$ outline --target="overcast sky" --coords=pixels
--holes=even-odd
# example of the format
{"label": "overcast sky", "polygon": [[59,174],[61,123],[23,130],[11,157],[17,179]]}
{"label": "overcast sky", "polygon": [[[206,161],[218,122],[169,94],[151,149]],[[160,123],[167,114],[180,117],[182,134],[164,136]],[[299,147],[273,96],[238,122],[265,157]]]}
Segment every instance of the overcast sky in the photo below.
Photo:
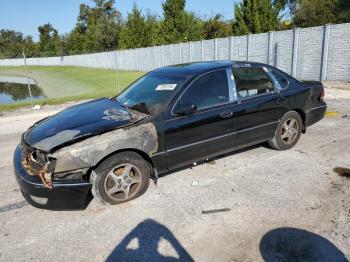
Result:
{"label": "overcast sky", "polygon": [[[79,12],[79,6],[82,2],[92,5],[92,0],[18,0],[14,1],[0,0],[0,29],[10,29],[22,32],[26,35],[32,35],[34,40],[38,40],[38,33],[37,28],[38,26],[49,22],[62,34],[70,32],[74,26]],[[186,9],[193,11],[202,17],[209,17],[217,13],[223,14],[225,20],[233,19],[233,10],[234,0],[187,0]],[[165,0],[116,0],[116,8],[125,16],[132,8],[134,2],[141,8],[145,10],[148,9],[161,15],[162,14],[161,3]]]}

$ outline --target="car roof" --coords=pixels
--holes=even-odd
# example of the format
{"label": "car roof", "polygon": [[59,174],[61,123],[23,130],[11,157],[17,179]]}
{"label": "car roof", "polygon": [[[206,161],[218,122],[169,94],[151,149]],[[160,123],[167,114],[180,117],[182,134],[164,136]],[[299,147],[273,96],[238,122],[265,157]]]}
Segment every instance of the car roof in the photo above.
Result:
{"label": "car roof", "polygon": [[174,74],[178,74],[190,76],[194,76],[197,75],[211,71],[230,67],[237,64],[238,65],[256,65],[265,66],[265,64],[258,63],[254,62],[242,61],[209,61],[207,62],[198,62],[182,64],[167,66],[158,68],[152,71],[153,72],[159,73]]}

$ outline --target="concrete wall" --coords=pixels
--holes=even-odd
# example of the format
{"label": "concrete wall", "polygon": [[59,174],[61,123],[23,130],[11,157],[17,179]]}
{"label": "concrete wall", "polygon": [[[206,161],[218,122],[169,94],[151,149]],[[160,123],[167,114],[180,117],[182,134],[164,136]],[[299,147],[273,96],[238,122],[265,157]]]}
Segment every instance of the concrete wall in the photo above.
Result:
{"label": "concrete wall", "polygon": [[[31,58],[27,59],[27,65],[56,66],[77,66],[114,69],[148,71],[161,66],[183,63],[203,61],[222,60],[230,60],[254,61],[268,63],[277,67],[301,80],[315,80],[350,81],[350,23],[345,24],[331,25],[324,26],[258,34],[218,39],[176,44],[146,48],[133,49],[109,52],[59,57]],[[23,59],[4,59],[0,61],[0,66],[16,66],[23,65]]]}

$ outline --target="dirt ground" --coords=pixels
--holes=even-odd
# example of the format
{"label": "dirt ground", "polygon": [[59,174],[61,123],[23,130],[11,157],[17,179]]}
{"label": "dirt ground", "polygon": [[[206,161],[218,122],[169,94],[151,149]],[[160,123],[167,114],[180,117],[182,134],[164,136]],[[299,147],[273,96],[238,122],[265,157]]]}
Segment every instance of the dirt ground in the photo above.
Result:
{"label": "dirt ground", "polygon": [[[39,110],[25,109],[1,114],[0,122],[0,261],[128,261],[177,261],[289,261],[347,261],[350,257],[350,178],[343,174],[345,168],[350,168],[350,90],[331,88],[326,90],[326,100],[329,106],[327,116],[320,122],[309,128],[292,150],[280,152],[273,150],[265,145],[256,146],[195,166],[161,177],[156,187],[153,183],[145,195],[131,202],[119,206],[101,207],[94,200],[84,211],[50,211],[37,209],[24,202],[13,174],[12,155],[22,132],[34,122],[71,105],[47,106]],[[226,208],[224,212],[205,213],[201,211]]]}

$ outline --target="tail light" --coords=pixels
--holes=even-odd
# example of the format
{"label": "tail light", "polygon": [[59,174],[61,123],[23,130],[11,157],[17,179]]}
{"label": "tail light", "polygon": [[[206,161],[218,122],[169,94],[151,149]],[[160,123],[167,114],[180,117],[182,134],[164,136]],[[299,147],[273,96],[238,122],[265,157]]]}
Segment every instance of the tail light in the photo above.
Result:
{"label": "tail light", "polygon": [[324,87],[322,87],[320,97],[320,101],[323,101],[325,96],[325,92]]}

